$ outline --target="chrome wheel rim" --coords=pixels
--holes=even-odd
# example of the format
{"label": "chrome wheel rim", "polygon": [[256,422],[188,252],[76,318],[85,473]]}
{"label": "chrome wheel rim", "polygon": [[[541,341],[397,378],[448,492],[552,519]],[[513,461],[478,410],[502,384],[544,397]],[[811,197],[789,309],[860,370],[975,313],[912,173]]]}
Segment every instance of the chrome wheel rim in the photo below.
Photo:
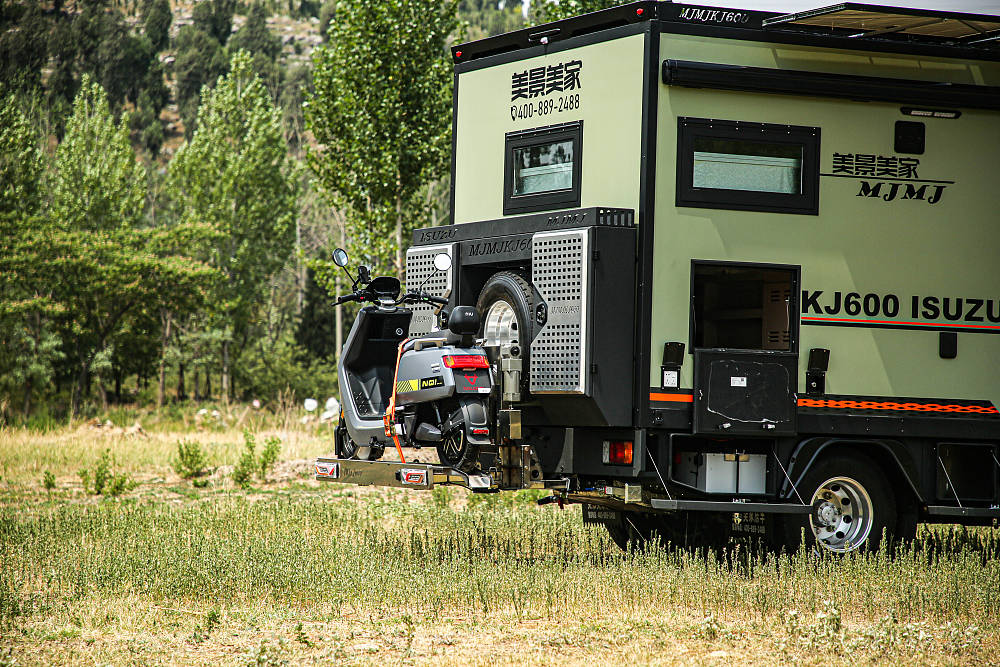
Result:
{"label": "chrome wheel rim", "polygon": [[871,500],[867,492],[861,484],[855,480],[847,477],[835,477],[821,483],[812,498],[812,511],[810,515],[810,525],[819,546],[835,553],[845,553],[861,547],[871,532],[874,520],[874,515]]}
{"label": "chrome wheel rim", "polygon": [[510,345],[518,343],[518,324],[514,309],[508,302],[501,300],[491,305],[487,311],[484,321],[484,328],[485,344],[499,346]]}

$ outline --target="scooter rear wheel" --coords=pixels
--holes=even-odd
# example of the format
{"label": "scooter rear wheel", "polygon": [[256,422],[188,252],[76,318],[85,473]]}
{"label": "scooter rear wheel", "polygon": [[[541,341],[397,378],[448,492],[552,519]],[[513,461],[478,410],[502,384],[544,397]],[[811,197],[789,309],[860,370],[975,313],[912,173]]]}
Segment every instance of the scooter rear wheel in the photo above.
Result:
{"label": "scooter rear wheel", "polygon": [[342,416],[335,432],[335,453],[338,458],[347,459],[370,460],[378,460],[384,454],[384,447],[380,445],[376,446],[360,446],[351,439],[347,430],[345,421]]}
{"label": "scooter rear wheel", "polygon": [[478,445],[470,444],[466,437],[464,425],[447,433],[436,446],[440,463],[465,472],[471,472],[478,468],[480,449]]}

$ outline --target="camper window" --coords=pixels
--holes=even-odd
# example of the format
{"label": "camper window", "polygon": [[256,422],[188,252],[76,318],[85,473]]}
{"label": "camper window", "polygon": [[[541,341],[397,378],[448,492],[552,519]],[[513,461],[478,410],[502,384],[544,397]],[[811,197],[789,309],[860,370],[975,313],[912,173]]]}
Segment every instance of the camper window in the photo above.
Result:
{"label": "camper window", "polygon": [[677,205],[716,208],[814,214],[818,213],[818,157],[819,129],[815,128],[683,118],[679,120]]}
{"label": "camper window", "polygon": [[580,205],[580,176],[582,133],[582,121],[506,134],[504,198],[504,215]]}

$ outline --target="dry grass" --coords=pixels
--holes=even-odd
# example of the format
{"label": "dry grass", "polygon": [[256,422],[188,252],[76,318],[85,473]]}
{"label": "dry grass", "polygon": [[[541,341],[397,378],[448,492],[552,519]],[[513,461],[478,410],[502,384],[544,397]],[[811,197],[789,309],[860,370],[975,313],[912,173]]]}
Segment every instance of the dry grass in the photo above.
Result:
{"label": "dry grass", "polygon": [[[884,553],[842,559],[738,554],[725,560],[663,548],[622,554],[600,529],[582,525],[578,510],[534,507],[532,494],[472,496],[462,491],[394,492],[321,484],[308,478],[308,465],[283,464],[293,472],[243,493],[220,481],[203,490],[181,482],[167,464],[179,437],[165,433],[114,445],[124,465],[143,484],[118,500],[96,501],[65,485],[79,467],[91,465],[107,442],[75,431],[42,436],[0,432],[0,458],[4,463],[0,518],[0,664],[296,664],[308,662],[526,664],[629,662],[643,664],[991,664],[1000,651],[1000,538],[995,531],[923,530],[913,549],[890,560]],[[240,451],[239,432],[182,434],[202,440],[220,466],[233,461]],[[328,450],[326,438],[306,432],[285,433],[284,459],[307,459]],[[39,484],[43,469],[56,471],[59,482],[51,499]]]}

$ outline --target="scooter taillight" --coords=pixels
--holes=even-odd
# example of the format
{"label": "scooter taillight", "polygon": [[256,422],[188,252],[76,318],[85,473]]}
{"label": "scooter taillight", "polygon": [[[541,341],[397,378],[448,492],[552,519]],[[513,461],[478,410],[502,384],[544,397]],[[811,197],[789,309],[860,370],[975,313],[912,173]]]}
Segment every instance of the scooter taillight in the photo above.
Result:
{"label": "scooter taillight", "polygon": [[489,368],[489,364],[486,356],[480,355],[444,355],[443,359],[445,366],[451,368],[471,369],[476,368]]}

